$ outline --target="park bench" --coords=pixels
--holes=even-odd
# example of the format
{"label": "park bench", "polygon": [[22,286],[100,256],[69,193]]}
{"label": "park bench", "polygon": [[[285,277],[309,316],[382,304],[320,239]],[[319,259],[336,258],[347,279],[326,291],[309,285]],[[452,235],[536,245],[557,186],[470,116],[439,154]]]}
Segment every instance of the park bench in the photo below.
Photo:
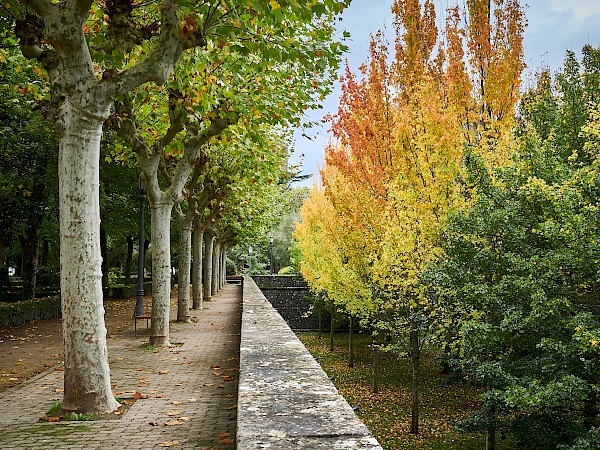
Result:
{"label": "park bench", "polygon": [[150,328],[149,327],[149,322],[152,318],[151,313],[147,312],[144,312],[146,313],[140,315],[136,315],[134,311],[134,337],[138,336],[137,335],[137,321],[140,320],[146,320],[146,329]]}

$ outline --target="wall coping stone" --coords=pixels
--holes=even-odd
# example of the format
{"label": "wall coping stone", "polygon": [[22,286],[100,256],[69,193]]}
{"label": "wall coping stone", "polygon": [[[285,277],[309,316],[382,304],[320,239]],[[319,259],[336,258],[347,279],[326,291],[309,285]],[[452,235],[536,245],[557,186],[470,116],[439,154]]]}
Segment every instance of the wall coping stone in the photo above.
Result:
{"label": "wall coping stone", "polygon": [[238,396],[237,450],[262,449],[282,450],[355,449],[383,450],[366,427],[358,418],[346,400],[341,396],[320,366],[265,297],[251,278],[245,276],[243,286],[243,306],[240,353],[240,372]]}

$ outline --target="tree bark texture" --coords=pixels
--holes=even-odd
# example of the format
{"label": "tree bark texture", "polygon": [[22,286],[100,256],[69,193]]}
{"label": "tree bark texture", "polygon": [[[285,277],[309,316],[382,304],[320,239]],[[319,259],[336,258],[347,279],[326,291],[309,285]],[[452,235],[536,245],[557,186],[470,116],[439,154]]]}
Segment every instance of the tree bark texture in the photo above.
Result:
{"label": "tree bark texture", "polygon": [[211,301],[212,293],[213,262],[213,245],[214,235],[207,229],[204,234],[205,249],[203,267],[203,297],[204,301]]}
{"label": "tree bark texture", "polygon": [[203,305],[202,274],[203,242],[203,238],[204,230],[202,229],[195,228],[192,234],[193,261],[192,268],[192,295],[193,309],[202,309]]}
{"label": "tree bark texture", "polygon": [[193,220],[191,220],[184,215],[179,217],[180,232],[179,249],[179,262],[178,285],[178,297],[177,322],[190,322],[190,316],[189,312],[190,304],[190,283],[192,234]]}
{"label": "tree bark texture", "polygon": [[102,271],[102,285],[104,288],[108,287],[108,270],[107,257],[108,249],[106,233],[105,228],[100,224],[100,245],[102,261],[101,269]]}
{"label": "tree bark texture", "polygon": [[62,317],[65,362],[63,411],[96,412],[107,413],[116,410],[119,406],[111,391],[103,304],[100,241],[99,174],[99,154],[103,120],[95,117],[65,101],[62,107],[64,129],[60,141],[59,164],[60,240],[60,265]]}
{"label": "tree bark texture", "polygon": [[216,294],[219,290],[220,265],[221,258],[220,257],[220,251],[221,245],[219,241],[215,240],[213,247],[213,265],[212,282],[211,280],[212,285],[211,290],[212,294]]}
{"label": "tree bark texture", "polygon": [[224,244],[222,244],[221,249],[221,273],[220,282],[221,288],[225,286],[227,273],[226,272],[227,268],[226,264],[227,262],[227,246]]}
{"label": "tree bark texture", "polygon": [[169,336],[170,303],[171,281],[170,240],[170,221],[173,204],[169,202],[151,202],[151,215],[152,227],[151,234],[152,256],[152,313],[150,345],[157,347],[170,345]]}

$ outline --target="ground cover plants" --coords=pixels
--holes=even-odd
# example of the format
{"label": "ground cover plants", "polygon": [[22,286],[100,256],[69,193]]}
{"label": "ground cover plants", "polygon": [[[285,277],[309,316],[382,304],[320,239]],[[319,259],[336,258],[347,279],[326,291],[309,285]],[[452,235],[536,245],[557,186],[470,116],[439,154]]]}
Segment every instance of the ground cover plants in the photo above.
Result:
{"label": "ground cover plants", "polygon": [[[466,383],[454,381],[447,375],[441,374],[441,365],[436,356],[440,353],[432,349],[425,349],[422,354],[421,368],[422,382],[422,410],[420,435],[410,434],[411,416],[411,358],[400,358],[392,352],[381,353],[379,358],[380,368],[379,393],[372,392],[372,352],[370,336],[362,334],[356,335],[354,345],[355,351],[353,368],[348,368],[348,343],[346,333],[336,333],[334,337],[334,352],[329,352],[329,339],[318,339],[317,333],[298,333],[299,337],[313,356],[315,356],[340,393],[352,406],[357,407],[357,414],[386,450],[470,450],[481,449],[485,444],[485,435],[481,433],[464,433],[459,430],[458,425],[481,405],[480,398],[481,390]],[[495,447],[499,450],[506,450],[514,448],[507,439],[500,438]]]}

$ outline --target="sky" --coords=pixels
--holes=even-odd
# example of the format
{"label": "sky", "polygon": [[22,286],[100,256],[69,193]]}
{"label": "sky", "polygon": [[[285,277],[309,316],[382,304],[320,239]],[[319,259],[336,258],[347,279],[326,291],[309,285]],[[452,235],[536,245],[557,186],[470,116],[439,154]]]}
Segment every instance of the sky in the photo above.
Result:
{"label": "sky", "polygon": [[[524,49],[525,61],[530,71],[543,67],[548,67],[554,71],[561,69],[566,50],[572,50],[580,56],[580,51],[585,44],[600,47],[600,0],[531,0],[520,3],[524,6],[527,25],[524,36]],[[340,30],[348,30],[352,36],[345,44],[350,48],[344,56],[353,72],[358,72],[358,67],[367,59],[369,36],[385,25],[391,33],[392,18],[391,7],[393,0],[352,0],[351,5],[343,12]],[[324,148],[328,141],[328,123],[321,126],[296,132],[294,142],[295,151],[291,158],[292,165],[302,161],[301,174],[317,174],[324,161]],[[327,114],[336,114],[340,91],[337,83],[333,93],[322,102],[323,108],[311,112],[310,119],[319,121]],[[448,6],[456,5],[456,0],[434,0],[439,14]],[[311,140],[301,136],[303,132],[310,136]],[[313,180],[307,180],[304,184],[310,186]]]}

